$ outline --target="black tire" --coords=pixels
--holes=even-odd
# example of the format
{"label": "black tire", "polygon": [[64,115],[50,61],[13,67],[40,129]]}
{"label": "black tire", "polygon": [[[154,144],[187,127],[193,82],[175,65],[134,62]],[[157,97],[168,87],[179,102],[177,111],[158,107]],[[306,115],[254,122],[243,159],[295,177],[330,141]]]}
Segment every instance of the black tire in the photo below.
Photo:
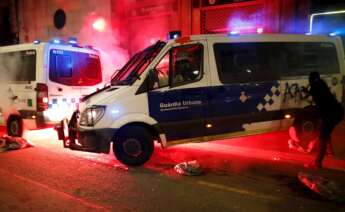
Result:
{"label": "black tire", "polygon": [[133,166],[140,166],[147,162],[151,158],[154,148],[153,137],[145,128],[138,126],[129,126],[120,130],[120,131],[114,139],[113,150],[116,157],[120,162],[126,165]]}
{"label": "black tire", "polygon": [[10,136],[17,137],[21,137],[23,134],[23,124],[21,118],[16,116],[12,116],[8,119],[7,124],[7,134]]}

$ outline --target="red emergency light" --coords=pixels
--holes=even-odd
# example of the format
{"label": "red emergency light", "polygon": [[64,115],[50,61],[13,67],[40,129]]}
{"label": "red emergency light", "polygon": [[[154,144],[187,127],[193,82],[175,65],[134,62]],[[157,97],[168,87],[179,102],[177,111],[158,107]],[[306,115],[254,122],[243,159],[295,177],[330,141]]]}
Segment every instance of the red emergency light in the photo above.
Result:
{"label": "red emergency light", "polygon": [[106,22],[103,18],[99,18],[95,20],[92,25],[93,29],[94,29],[98,31],[103,32],[105,30],[106,26]]}

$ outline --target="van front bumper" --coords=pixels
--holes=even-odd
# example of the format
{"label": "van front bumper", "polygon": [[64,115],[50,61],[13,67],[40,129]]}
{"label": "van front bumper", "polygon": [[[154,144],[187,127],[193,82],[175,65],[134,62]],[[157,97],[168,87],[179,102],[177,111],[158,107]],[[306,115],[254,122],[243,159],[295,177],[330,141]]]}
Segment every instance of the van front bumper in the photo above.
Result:
{"label": "van front bumper", "polygon": [[109,153],[110,149],[110,144],[117,130],[108,128],[100,129],[93,129],[73,128],[69,126],[71,124],[62,123],[56,127],[58,134],[59,140],[62,140],[65,148],[68,148],[74,150],[91,152],[100,153]]}

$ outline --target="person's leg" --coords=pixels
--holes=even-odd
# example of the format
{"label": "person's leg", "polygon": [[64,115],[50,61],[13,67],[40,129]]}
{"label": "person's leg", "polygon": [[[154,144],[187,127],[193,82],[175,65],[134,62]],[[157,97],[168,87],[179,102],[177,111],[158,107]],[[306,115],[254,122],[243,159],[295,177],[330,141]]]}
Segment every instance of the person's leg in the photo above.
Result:
{"label": "person's leg", "polygon": [[328,142],[326,154],[329,156],[334,156],[335,155],[332,142],[330,142],[332,141]]}
{"label": "person's leg", "polygon": [[323,120],[321,126],[320,130],[319,143],[319,151],[315,160],[315,165],[319,168],[323,167],[322,166],[322,163],[327,151],[327,147],[328,145],[331,141],[331,134],[336,124],[332,121],[328,120]]}
{"label": "person's leg", "polygon": [[322,137],[319,138],[320,146],[319,151],[316,157],[315,161],[315,165],[319,168],[323,167],[322,166],[322,163],[326,153],[327,148],[327,144],[330,142],[330,138],[329,137],[327,138],[320,138]]}

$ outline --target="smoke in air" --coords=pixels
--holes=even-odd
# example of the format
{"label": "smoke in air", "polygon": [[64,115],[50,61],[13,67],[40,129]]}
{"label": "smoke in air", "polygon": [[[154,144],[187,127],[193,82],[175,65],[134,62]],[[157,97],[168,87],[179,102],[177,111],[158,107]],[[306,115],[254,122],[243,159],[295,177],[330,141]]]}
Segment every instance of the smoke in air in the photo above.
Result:
{"label": "smoke in air", "polygon": [[110,26],[110,22],[100,16],[91,13],[90,15],[86,17],[83,26],[80,31],[78,37],[82,43],[88,44],[93,46],[101,52],[101,59],[103,71],[105,78],[106,82],[109,82],[111,76],[115,70],[121,68],[125,63],[128,59],[128,51],[120,46],[120,36],[118,31]]}

